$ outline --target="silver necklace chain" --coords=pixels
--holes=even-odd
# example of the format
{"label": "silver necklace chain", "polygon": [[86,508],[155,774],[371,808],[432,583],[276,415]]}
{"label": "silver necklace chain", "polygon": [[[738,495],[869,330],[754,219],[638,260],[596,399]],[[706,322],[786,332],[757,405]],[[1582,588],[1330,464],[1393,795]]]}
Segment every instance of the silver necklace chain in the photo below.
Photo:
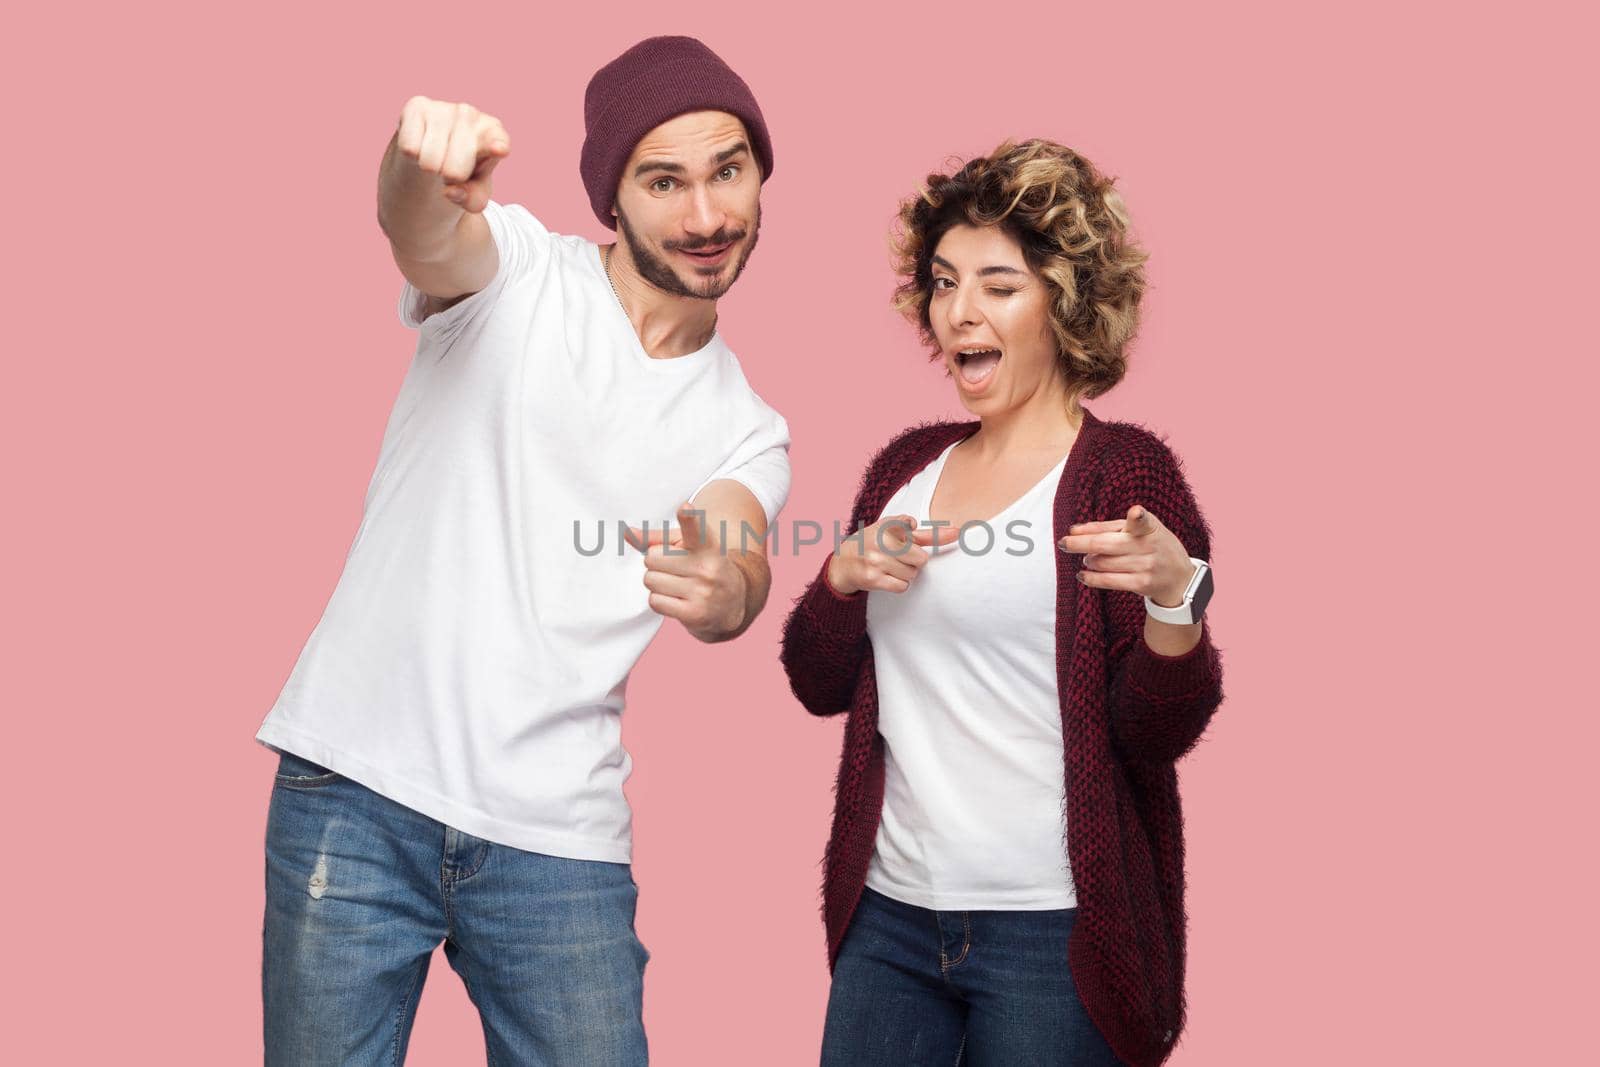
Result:
{"label": "silver necklace chain", "polygon": [[626,312],[626,308],[615,285],[609,266],[613,246],[607,246],[605,250],[604,261],[604,270],[606,274],[608,282],[619,305]]}
{"label": "silver necklace chain", "polygon": [[[614,247],[607,245],[603,253],[603,268],[618,305],[626,316],[627,312],[626,307],[615,284],[610,268],[611,253]],[[714,315],[711,331],[714,335],[720,317]]]}

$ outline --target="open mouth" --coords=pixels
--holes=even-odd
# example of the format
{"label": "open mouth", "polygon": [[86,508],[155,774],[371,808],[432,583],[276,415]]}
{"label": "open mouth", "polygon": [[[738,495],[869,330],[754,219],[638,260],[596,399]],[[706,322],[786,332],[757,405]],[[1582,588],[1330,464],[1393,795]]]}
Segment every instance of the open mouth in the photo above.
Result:
{"label": "open mouth", "polygon": [[734,246],[733,241],[719,246],[692,250],[680,248],[678,252],[694,263],[701,266],[711,266],[720,265],[727,257]]}
{"label": "open mouth", "polygon": [[972,386],[981,385],[991,377],[1003,357],[1002,351],[998,348],[982,346],[968,346],[955,352],[955,361],[962,380]]}

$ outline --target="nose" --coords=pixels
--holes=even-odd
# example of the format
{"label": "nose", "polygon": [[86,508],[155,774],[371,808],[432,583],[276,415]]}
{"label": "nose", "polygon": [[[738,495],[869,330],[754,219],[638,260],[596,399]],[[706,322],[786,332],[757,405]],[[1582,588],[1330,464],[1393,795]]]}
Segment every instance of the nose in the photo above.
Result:
{"label": "nose", "polygon": [[959,286],[947,295],[946,310],[948,324],[956,331],[961,331],[978,325],[981,317],[974,299],[968,295],[969,291],[966,286]]}
{"label": "nose", "polygon": [[696,237],[703,238],[708,237],[718,232],[726,222],[727,214],[709,188],[704,184],[695,185],[690,201],[688,213],[683,223],[686,232]]}

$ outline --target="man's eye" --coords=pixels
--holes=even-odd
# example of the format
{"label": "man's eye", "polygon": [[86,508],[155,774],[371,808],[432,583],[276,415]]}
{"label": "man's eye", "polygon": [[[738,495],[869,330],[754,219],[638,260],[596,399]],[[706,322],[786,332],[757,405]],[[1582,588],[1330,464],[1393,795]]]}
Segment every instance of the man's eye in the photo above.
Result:
{"label": "man's eye", "polygon": [[738,174],[739,170],[738,165],[729,165],[719,172],[719,177],[725,181],[730,181]]}
{"label": "man's eye", "polygon": [[673,184],[673,179],[667,178],[660,178],[652,183],[652,187],[655,191],[663,193],[670,192]]}

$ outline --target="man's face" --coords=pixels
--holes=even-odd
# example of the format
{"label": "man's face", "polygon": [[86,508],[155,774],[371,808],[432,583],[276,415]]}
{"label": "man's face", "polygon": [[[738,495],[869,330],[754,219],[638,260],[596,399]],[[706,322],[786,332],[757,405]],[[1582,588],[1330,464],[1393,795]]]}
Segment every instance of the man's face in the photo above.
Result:
{"label": "man's face", "polygon": [[733,115],[718,111],[697,111],[678,116],[652,129],[639,141],[624,168],[614,207],[618,228],[641,275],[654,286],[674,295],[715,301],[738,279],[759,235],[761,174],[743,123]]}

